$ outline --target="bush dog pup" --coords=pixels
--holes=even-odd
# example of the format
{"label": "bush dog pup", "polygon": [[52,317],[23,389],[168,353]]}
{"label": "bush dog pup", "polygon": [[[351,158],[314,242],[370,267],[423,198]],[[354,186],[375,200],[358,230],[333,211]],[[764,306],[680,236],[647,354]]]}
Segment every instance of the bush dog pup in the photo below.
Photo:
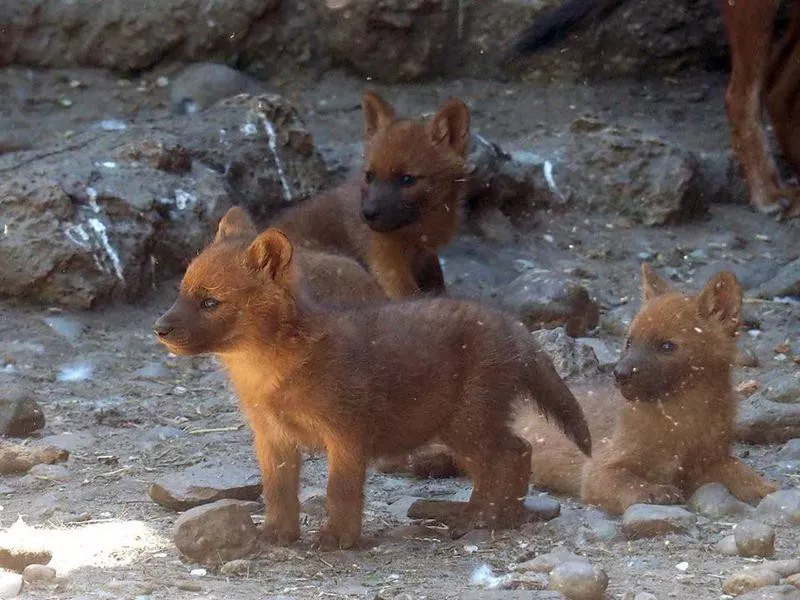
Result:
{"label": "bush dog pup", "polygon": [[357,260],[371,272],[390,298],[411,296],[423,292],[441,293],[445,287],[437,251],[452,240],[456,232],[467,187],[465,156],[468,148],[470,115],[467,106],[458,99],[450,100],[425,124],[413,119],[398,119],[391,105],[370,90],[361,99],[365,128],[365,158],[360,182],[351,182],[290,209],[273,223],[297,246],[346,255]]}
{"label": "bush dog pup", "polygon": [[[386,300],[386,296],[377,281],[356,261],[343,255],[329,253],[302,248],[295,248],[294,257],[303,272],[308,292],[316,301],[337,306],[349,306],[362,303]],[[240,207],[232,207],[219,223],[217,237],[239,237],[245,242],[252,242],[258,234],[258,229],[248,213]]]}
{"label": "bush dog pup", "polygon": [[[698,295],[685,295],[671,288],[648,264],[643,265],[644,304],[630,327],[628,341],[615,370],[616,389],[606,381],[591,380],[570,386],[581,404],[594,441],[593,456],[589,461],[553,426],[526,407],[519,412],[512,429],[532,445],[531,484],[567,495],[577,496],[612,513],[620,513],[636,502],[665,503],[683,500],[706,482],[722,482],[739,499],[753,504],[777,488],[731,454],[737,400],[731,382],[731,369],[736,357],[736,332],[740,322],[741,288],[735,276],[725,271],[713,276]],[[440,450],[418,454],[394,468],[421,474],[452,464],[452,455]]]}
{"label": "bush dog pup", "polygon": [[155,334],[173,352],[180,355],[214,353],[225,365],[253,431],[257,455],[261,466],[267,511],[264,535],[275,543],[286,544],[300,537],[298,490],[302,447],[325,450],[330,465],[327,492],[328,520],[318,539],[323,549],[352,547],[360,539],[365,471],[370,458],[408,452],[437,437],[452,449],[474,480],[471,499],[454,524],[454,531],[479,526],[510,528],[522,522],[530,459],[530,445],[509,430],[515,406],[532,402],[587,454],[591,451],[589,431],[577,401],[521,323],[481,305],[446,298],[376,304],[336,310],[325,308],[308,295],[290,240],[274,227],[251,240],[223,220],[214,242],[191,262],[183,279],[177,301],[154,325]]}

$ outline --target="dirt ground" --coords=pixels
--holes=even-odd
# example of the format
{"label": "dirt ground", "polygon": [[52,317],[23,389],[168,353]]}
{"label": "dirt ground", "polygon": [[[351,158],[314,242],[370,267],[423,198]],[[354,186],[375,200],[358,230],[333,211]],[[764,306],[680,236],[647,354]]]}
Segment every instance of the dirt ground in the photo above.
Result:
{"label": "dirt ground", "polygon": [[[392,598],[404,592],[412,598],[456,598],[469,588],[470,575],[483,563],[503,574],[511,565],[561,545],[586,556],[610,575],[609,598],[623,598],[627,592],[649,591],[661,599],[720,599],[722,578],[754,561],[717,554],[711,545],[730,531],[732,522],[702,520],[695,535],[671,535],[646,541],[599,540],[585,534],[583,505],[563,498],[559,527],[537,522],[492,536],[452,541],[439,526],[410,522],[398,508],[414,496],[466,495],[470,485],[463,480],[419,481],[374,473],[368,477],[364,549],[322,554],[310,548],[321,514],[313,510],[303,525],[303,541],[290,548],[269,550],[251,564],[247,575],[190,574],[196,566],[182,562],[169,537],[177,515],[151,502],[146,492],[152,480],[199,463],[211,467],[234,464],[256,468],[249,435],[227,383],[213,359],[171,357],[150,333],[153,321],[173,301],[175,282],[158,288],[146,302],[90,313],[72,312],[0,302],[0,384],[22,381],[34,389],[47,417],[44,440],[60,444],[73,452],[65,467],[49,475],[9,477],[0,480],[0,527],[8,529],[19,517],[32,528],[21,533],[41,540],[55,552],[52,564],[64,578],[55,585],[27,588],[22,597],[63,599],[106,598]],[[501,248],[466,233],[444,256],[445,277],[458,293],[478,296],[480,265],[508,280],[516,274],[514,261],[533,261],[542,268],[580,273],[591,292],[604,305],[604,323],[597,335],[618,348],[625,322],[638,306],[638,262],[649,255],[689,287],[696,287],[720,264],[738,264],[753,274],[798,256],[800,221],[779,223],[744,206],[714,205],[709,215],[679,227],[645,228],[602,215],[543,212],[513,247]],[[535,148],[537,138],[587,112],[609,121],[631,124],[696,150],[722,150],[730,143],[723,107],[724,75],[691,76],[671,80],[543,87],[462,80],[381,88],[405,114],[428,111],[455,94],[473,105],[473,129],[510,149]],[[167,117],[167,90],[154,84],[156,75],[121,85],[112,74],[90,71],[34,73],[17,68],[0,70],[0,142],[5,148],[46,145],[109,117],[138,121]],[[275,85],[297,104],[327,158],[360,137],[359,95],[368,83],[335,71],[313,85]],[[774,346],[787,339],[800,355],[800,304],[760,302],[746,305],[760,322],[761,335],[744,339],[758,354],[760,367],[741,370],[736,377],[764,382],[782,372],[796,372],[799,366],[775,359]],[[739,447],[738,453],[787,487],[797,484],[796,473],[784,473],[775,459],[779,446]],[[302,481],[305,498],[324,493],[325,465],[322,457],[308,459]],[[776,558],[797,558],[800,529],[778,527]]]}

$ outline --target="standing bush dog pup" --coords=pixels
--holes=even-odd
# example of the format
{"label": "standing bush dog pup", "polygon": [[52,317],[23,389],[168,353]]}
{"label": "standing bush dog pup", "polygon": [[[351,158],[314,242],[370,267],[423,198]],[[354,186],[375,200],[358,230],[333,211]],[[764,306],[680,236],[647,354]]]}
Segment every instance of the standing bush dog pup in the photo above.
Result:
{"label": "standing bush dog pup", "polygon": [[777,488],[731,454],[737,403],[730,375],[736,355],[736,335],[741,319],[742,290],[736,277],[728,271],[715,274],[697,295],[689,296],[672,289],[648,264],[642,266],[644,295],[644,305],[631,324],[625,349],[614,370],[615,382],[626,401],[610,441],[600,447],[584,468],[582,484],[583,500],[618,514],[634,503],[669,503],[682,501],[702,485],[711,482],[723,483],[740,500],[753,504]]}
{"label": "standing bush dog pup", "polygon": [[300,537],[298,491],[302,448],[324,448],[329,462],[328,520],[318,539],[322,549],[348,548],[359,542],[366,468],[371,458],[409,452],[436,437],[452,449],[472,477],[474,486],[470,500],[453,525],[456,532],[475,527],[509,528],[521,523],[530,463],[530,445],[510,431],[509,424],[518,405],[533,402],[588,454],[591,442],[581,407],[524,327],[507,316],[474,303],[445,299],[390,303],[334,310],[324,308],[308,295],[290,240],[277,229],[268,229],[252,240],[223,219],[214,242],[188,266],[177,301],[154,325],[155,334],[174,354],[217,354],[228,371],[252,430],[262,474],[267,509],[264,536],[275,543],[286,544]]}
{"label": "standing bush dog pup", "polygon": [[297,246],[346,255],[357,260],[371,272],[389,297],[400,298],[425,292],[442,293],[445,286],[437,252],[455,237],[467,184],[465,160],[469,138],[470,111],[460,99],[449,100],[426,124],[412,119],[398,119],[391,105],[370,90],[362,98],[365,129],[365,158],[360,182],[351,182],[290,209],[273,223]]}

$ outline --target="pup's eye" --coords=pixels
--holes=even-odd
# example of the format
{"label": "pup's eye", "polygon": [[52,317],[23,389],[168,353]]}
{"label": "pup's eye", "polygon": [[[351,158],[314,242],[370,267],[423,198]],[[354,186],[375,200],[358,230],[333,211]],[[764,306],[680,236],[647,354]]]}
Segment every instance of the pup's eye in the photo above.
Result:
{"label": "pup's eye", "polygon": [[402,187],[411,187],[417,183],[417,179],[414,175],[404,174],[399,178],[399,182]]}
{"label": "pup's eye", "polygon": [[663,352],[671,352],[675,350],[676,346],[673,342],[669,341],[664,341],[659,345],[659,350]]}
{"label": "pup's eye", "polygon": [[366,171],[364,178],[364,179],[367,184],[371,184],[374,181],[375,177],[374,173],[371,171]]}
{"label": "pup's eye", "polygon": [[211,297],[207,297],[201,303],[203,308],[207,310],[212,310],[216,309],[219,305],[219,301]]}

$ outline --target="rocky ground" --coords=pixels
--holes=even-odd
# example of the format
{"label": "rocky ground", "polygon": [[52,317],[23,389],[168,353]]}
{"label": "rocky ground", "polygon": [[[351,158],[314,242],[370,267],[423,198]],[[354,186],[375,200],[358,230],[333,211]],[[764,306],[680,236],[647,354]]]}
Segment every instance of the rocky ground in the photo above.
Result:
{"label": "rocky ground", "polygon": [[[174,496],[187,486],[225,488],[240,498],[257,499],[255,458],[234,397],[213,359],[171,357],[150,334],[151,323],[173,300],[179,268],[198,250],[224,200],[239,199],[257,208],[283,194],[274,172],[286,173],[291,194],[342,178],[359,156],[361,79],[332,71],[313,84],[278,80],[267,85],[293,102],[299,120],[270,106],[237,130],[228,120],[246,111],[238,104],[188,117],[169,114],[170,69],[123,81],[106,72],[76,70],[36,72],[11,67],[0,71],[0,170],[4,175],[4,261],[41,266],[42,275],[3,274],[4,292],[41,298],[39,303],[8,299],[0,305],[0,374],[6,406],[21,406],[29,396],[40,406],[47,424],[22,442],[30,449],[48,445],[69,450],[69,457],[0,480],[0,549],[22,545],[50,550],[56,577],[40,569],[27,577],[24,598],[558,598],[557,593],[528,591],[578,578],[590,591],[568,591],[571,598],[597,598],[607,574],[607,598],[712,599],[756,586],[791,583],[800,563],[769,563],[741,554],[769,554],[770,531],[745,522],[732,543],[733,526],[749,518],[773,528],[775,560],[800,559],[800,499],[796,490],[800,452],[800,400],[799,222],[778,222],[741,204],[741,187],[731,166],[721,75],[690,75],[640,82],[541,85],[462,80],[380,87],[403,114],[430,111],[453,94],[466,100],[473,111],[473,130],[508,151],[534,201],[519,202],[498,192],[471,214],[460,238],[442,255],[446,278],[453,293],[508,304],[521,279],[544,276],[583,285],[601,308],[601,324],[582,341],[595,347],[599,362],[570,366],[575,349],[557,339],[552,349],[567,359],[566,372],[597,374],[613,362],[639,297],[638,263],[647,259],[680,286],[696,289],[718,268],[733,268],[747,287],[746,326],[740,343],[757,365],[738,369],[742,400],[741,437],[762,445],[737,445],[736,452],[788,490],[754,511],[731,502],[717,490],[707,490],[685,510],[612,518],[580,503],[531,490],[531,502],[547,518],[504,533],[475,532],[453,542],[439,524],[409,520],[405,510],[417,497],[466,497],[470,486],[463,480],[421,481],[374,473],[368,478],[364,548],[323,554],[310,546],[323,517],[325,459],[309,457],[303,477],[303,541],[288,549],[275,548],[220,569],[181,558],[172,538],[178,512],[154,502],[148,492],[157,481],[163,504],[186,509]],[[232,163],[254,168],[271,155],[269,146],[241,149],[250,125],[274,121],[280,132],[310,132],[325,164],[303,149],[306,136],[289,134],[270,174],[237,175]],[[46,223],[79,218],[66,209],[54,219],[53,205],[87,212],[75,226],[102,219],[111,249],[119,250],[121,277],[98,233],[77,255],[52,241],[62,234]],[[244,136],[224,142],[237,158],[214,171],[225,131]],[[772,586],[753,598],[797,598],[800,591]],[[202,210],[181,212],[177,178]],[[51,176],[71,190],[61,204],[50,202]],[[169,210],[153,208],[142,197],[169,194]],[[650,523],[658,535],[638,540],[636,518]],[[194,166],[183,170],[177,146],[188,148]],[[152,156],[141,152],[151,138],[159,142]],[[36,253],[56,256],[49,263],[34,258]],[[157,256],[158,270],[148,260],[127,258]],[[137,241],[125,247],[126,231]]]}

